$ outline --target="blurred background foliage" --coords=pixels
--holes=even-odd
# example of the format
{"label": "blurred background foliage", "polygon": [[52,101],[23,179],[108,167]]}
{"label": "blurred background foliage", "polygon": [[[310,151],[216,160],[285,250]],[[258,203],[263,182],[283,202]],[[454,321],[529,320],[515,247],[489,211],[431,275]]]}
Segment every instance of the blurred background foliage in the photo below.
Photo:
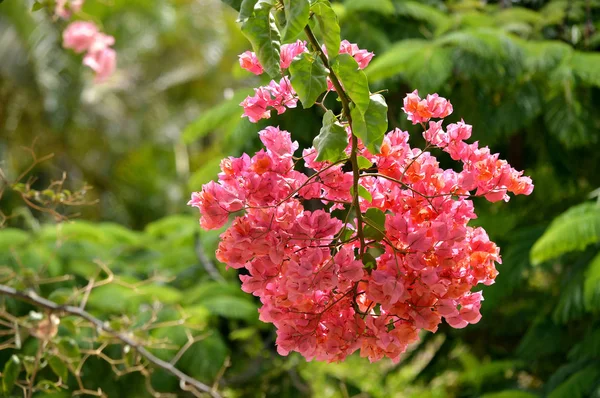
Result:
{"label": "blurred background foliage", "polygon": [[[188,311],[206,338],[194,344],[180,364],[182,369],[209,384],[231,360],[219,382],[221,392],[230,397],[448,397],[523,398],[600,397],[600,154],[600,1],[596,0],[347,0],[334,2],[344,37],[377,54],[367,71],[373,91],[385,89],[391,126],[414,131],[413,143],[419,144],[419,135],[402,115],[402,97],[413,89],[445,96],[454,103],[455,114],[474,126],[474,137],[533,178],[536,188],[531,197],[516,198],[500,205],[477,201],[478,222],[502,248],[503,262],[496,285],[484,288],[483,320],[461,331],[444,326],[434,335],[426,333],[397,366],[385,361],[373,365],[355,356],[340,364],[308,363],[298,356],[279,357],[274,350],[274,330],[258,321],[256,300],[240,291],[236,272],[226,269],[213,258],[219,233],[200,232],[196,214],[185,207],[189,193],[216,176],[220,158],[257,150],[260,127],[240,118],[239,102],[264,80],[240,69],[236,56],[250,47],[235,22],[236,12],[216,0],[87,0],[80,18],[92,19],[117,40],[118,72],[109,82],[96,86],[78,56],[61,48],[60,34],[66,25],[43,11],[31,12],[32,1],[5,0],[0,6],[0,167],[12,179],[31,163],[30,155],[20,147],[34,147],[37,154],[55,153],[54,160],[37,165],[32,172],[42,186],[66,171],[75,190],[87,183],[97,204],[81,208],[80,221],[54,226],[46,215],[22,206],[17,194],[4,194],[0,209],[17,214],[0,233],[0,265],[49,278],[71,273],[75,279],[39,287],[44,296],[81,285],[99,270],[93,260],[101,260],[119,277],[132,283],[159,275],[166,279],[133,292],[118,287],[95,290],[87,308],[100,318],[118,314],[134,316],[155,300],[163,302],[160,315],[168,318],[176,307]],[[110,365],[97,361],[89,363],[87,382],[112,396],[146,396],[134,376],[106,377]],[[301,147],[310,145],[320,126],[322,111],[295,109],[268,121],[292,132]],[[152,375],[152,385],[160,391],[177,391],[176,380],[158,372]],[[162,335],[183,346],[182,330],[170,329]],[[2,367],[14,352],[0,351]],[[17,312],[26,313],[30,306],[12,304]]]}

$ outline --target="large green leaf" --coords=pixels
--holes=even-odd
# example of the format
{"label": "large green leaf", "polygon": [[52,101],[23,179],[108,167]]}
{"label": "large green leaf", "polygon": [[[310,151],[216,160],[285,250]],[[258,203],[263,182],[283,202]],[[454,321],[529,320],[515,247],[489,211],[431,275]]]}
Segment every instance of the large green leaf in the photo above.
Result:
{"label": "large green leaf", "polygon": [[323,115],[323,125],[318,136],[314,139],[313,144],[318,153],[316,160],[319,161],[327,161],[334,162],[342,159],[345,155],[344,151],[348,144],[348,136],[343,126],[338,122],[336,117],[330,109]]}
{"label": "large green leaf", "polygon": [[12,355],[4,365],[2,376],[2,389],[5,396],[10,396],[22,367],[21,360],[16,355]]}
{"label": "large green leaf", "polygon": [[280,34],[273,15],[272,14],[273,5],[268,1],[261,1],[255,6],[253,14],[243,21],[242,26],[242,31],[252,45],[254,51],[264,70],[273,78],[281,76],[280,61]]}
{"label": "large green leaf", "polygon": [[311,10],[316,16],[329,59],[332,60],[338,55],[341,41],[340,36],[340,28],[337,17],[331,6],[330,2],[327,0],[316,0],[311,6]]}
{"label": "large green leaf", "polygon": [[600,241],[600,207],[595,203],[584,203],[571,208],[555,219],[543,235],[534,245],[531,251],[531,260],[534,265],[557,257],[568,252],[578,250],[582,250],[590,244]]}
{"label": "large green leaf", "polygon": [[288,40],[292,39],[302,32],[304,28],[308,23],[310,12],[310,4],[309,0],[283,0],[286,22],[283,32],[283,36],[284,40]]}
{"label": "large green leaf", "polygon": [[233,8],[237,11],[241,10],[240,9],[241,4],[243,0],[220,0],[223,2]]}
{"label": "large green leaf", "polygon": [[388,108],[383,96],[379,94],[370,95],[370,104],[364,116],[358,111],[358,106],[351,110],[353,133],[360,139],[373,155],[379,153],[382,141],[387,130],[388,126],[387,112]]}
{"label": "large green leaf", "polygon": [[295,59],[290,65],[291,83],[293,87],[300,99],[304,108],[308,108],[312,106],[320,95],[327,89],[327,77],[329,70],[323,64],[320,58],[311,53],[303,53],[299,59]]}
{"label": "large green leaf", "polygon": [[359,66],[357,62],[350,54],[345,53],[339,55],[333,62],[331,66],[337,76],[341,82],[345,91],[356,106],[362,115],[364,115],[370,103],[370,94],[367,76],[365,74],[362,70],[359,70]]}

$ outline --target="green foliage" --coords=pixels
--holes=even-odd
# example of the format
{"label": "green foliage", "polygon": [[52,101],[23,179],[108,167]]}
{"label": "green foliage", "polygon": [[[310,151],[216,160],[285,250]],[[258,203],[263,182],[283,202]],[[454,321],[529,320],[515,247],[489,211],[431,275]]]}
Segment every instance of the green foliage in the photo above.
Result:
{"label": "green foliage", "polygon": [[338,56],[341,39],[340,38],[340,28],[338,23],[337,16],[331,7],[329,0],[316,0],[311,5],[311,10],[316,16],[327,52],[327,53],[331,60]]}
{"label": "green foliage", "polygon": [[537,264],[555,258],[565,253],[575,250],[582,250],[590,244],[600,241],[600,207],[595,203],[585,203],[580,205],[575,206],[555,219],[541,238],[536,243],[533,247],[531,253],[532,263]]}
{"label": "green foliage", "polygon": [[294,38],[299,35],[307,24],[309,20],[310,8],[310,4],[309,0],[283,0],[284,6],[286,22],[283,32],[283,36],[284,40],[289,40]]}
{"label": "green foliage", "polygon": [[[435,90],[452,101],[456,113],[474,126],[473,137],[533,176],[536,189],[531,197],[511,199],[504,212],[494,205],[476,203],[478,220],[501,249],[503,259],[496,284],[484,287],[483,320],[462,331],[442,325],[435,335],[427,333],[396,365],[383,361],[372,365],[355,355],[343,364],[306,363],[297,356],[281,357],[274,351],[273,330],[257,321],[257,301],[240,290],[235,270],[225,271],[213,258],[219,231],[199,232],[196,216],[181,215],[189,193],[215,177],[222,157],[254,152],[260,145],[256,133],[265,126],[241,118],[240,102],[269,77],[249,75],[238,67],[236,55],[250,48],[231,10],[212,0],[197,2],[133,2],[115,0],[110,8],[103,1],[87,0],[81,19],[93,14],[106,32],[116,37],[120,69],[114,82],[93,87],[79,56],[62,50],[60,35],[65,26],[40,10],[31,15],[27,2],[5,1],[0,8],[0,55],[0,112],[3,129],[0,139],[0,166],[13,177],[30,164],[22,149],[39,136],[37,152],[55,152],[59,163],[36,167],[42,181],[62,169],[92,184],[100,204],[82,210],[83,221],[56,228],[35,222],[45,215],[18,209],[9,225],[17,227],[0,231],[0,276],[18,270],[20,288],[34,287],[39,279],[75,275],[73,280],[41,284],[38,293],[62,303],[74,303],[73,290],[92,277],[99,281],[108,276],[97,263],[108,265],[118,283],[92,293],[86,307],[103,320],[119,315],[142,322],[158,299],[164,301],[158,312],[161,321],[176,320],[184,312],[200,336],[176,365],[211,384],[222,369],[225,396],[412,397],[571,397],[596,395],[600,354],[598,229],[595,203],[576,204],[599,185],[597,144],[599,131],[599,2],[583,0],[552,0],[507,2],[378,0],[311,1],[311,25],[332,59],[336,58],[341,36],[376,54],[366,72],[373,91],[380,90],[388,107],[389,128],[410,129],[412,145],[421,139],[401,111],[403,96],[417,88],[423,95]],[[283,1],[283,8],[270,8],[271,1],[225,0],[236,10],[245,5],[241,20],[259,52],[279,79],[277,55],[260,49],[270,43],[305,38],[299,28],[306,15],[306,1]],[[110,396],[145,396],[146,387],[137,375],[110,377],[111,367],[100,362],[85,364],[86,381]],[[310,146],[324,119],[320,107],[315,107],[298,117],[297,109],[273,116],[269,123],[289,130],[302,146]],[[332,159],[343,159],[348,137],[333,115],[342,108],[328,95],[329,126],[314,143]],[[64,354],[80,361],[87,337],[72,319],[62,317],[57,344]],[[36,348],[33,337],[24,335],[22,354],[10,349],[0,353],[2,370],[18,355],[21,376],[31,367]],[[167,361],[187,342],[184,327],[156,329],[150,337],[172,341],[175,350],[152,349]],[[360,119],[361,107],[354,107],[355,131],[363,138],[385,127],[378,125],[368,130],[373,96],[367,103],[364,90],[357,100],[367,106],[363,124]],[[65,369],[50,355],[40,377],[40,388],[51,390]],[[225,279],[225,284],[211,279],[196,255],[203,248]],[[161,392],[180,392],[175,379],[156,371],[151,384]],[[380,215],[368,213],[370,237],[377,240]],[[31,308],[5,299],[7,306],[26,316]],[[5,196],[0,203],[2,210],[12,208],[16,198]],[[364,158],[358,160],[362,169],[376,166]],[[97,220],[135,227],[135,231]],[[147,286],[139,283],[160,275]],[[595,33],[585,30],[590,19]],[[255,35],[264,27],[270,35]]]}
{"label": "green foliage", "polygon": [[364,72],[359,70],[359,66],[356,60],[349,54],[340,54],[333,62],[331,66],[336,75],[339,79],[344,89],[354,104],[355,104],[361,115],[365,114],[370,104],[370,94],[367,76],[366,76]]}
{"label": "green foliage", "polygon": [[375,154],[379,153],[382,141],[385,134],[388,130],[387,112],[388,108],[383,96],[379,94],[370,95],[370,102],[365,115],[361,114],[357,107],[352,110],[351,114],[353,119],[352,124],[354,134],[361,140],[371,153]]}
{"label": "green foliage", "polygon": [[304,53],[297,59],[292,62],[290,66],[291,81],[292,85],[305,109],[311,107],[322,93],[326,91],[327,87],[327,76],[329,72],[319,57],[308,53]]}
{"label": "green foliage", "polygon": [[319,135],[315,137],[313,144],[318,153],[316,160],[321,161],[325,160],[335,162],[345,157],[344,151],[348,144],[348,137],[345,130],[331,110],[328,110],[323,117],[323,126],[320,131]]}
{"label": "green foliage", "polygon": [[254,51],[263,68],[272,78],[281,75],[280,62],[280,34],[272,13],[273,5],[270,1],[260,0],[253,10],[253,13],[242,21],[242,31],[252,45]]}

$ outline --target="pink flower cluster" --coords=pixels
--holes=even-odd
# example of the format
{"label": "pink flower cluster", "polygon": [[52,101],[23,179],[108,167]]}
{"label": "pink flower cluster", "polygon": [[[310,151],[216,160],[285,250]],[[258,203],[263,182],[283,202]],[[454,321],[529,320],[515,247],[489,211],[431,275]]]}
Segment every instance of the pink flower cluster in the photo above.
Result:
{"label": "pink flower cluster", "polygon": [[[488,199],[507,198],[505,193],[530,194],[533,188],[531,180],[485,149],[463,141],[470,137],[471,127],[463,123],[449,124],[443,132],[441,121],[432,123],[424,136],[432,146],[441,148],[463,164],[463,170],[442,169],[432,153],[409,147],[408,133],[397,129],[386,134],[379,154],[372,154],[359,142],[359,155],[373,162],[373,166],[360,174],[359,184],[371,195],[370,199],[358,198],[364,226],[379,229],[379,236],[365,232],[363,243],[358,235],[350,191],[353,173],[343,171],[341,163],[317,162],[315,148],[303,150],[304,167],[314,170],[306,175],[297,171],[293,156],[298,147],[288,132],[270,126],[258,134],[266,148],[253,155],[222,160],[219,181],[204,185],[202,191],[193,194],[189,204],[199,209],[201,226],[207,229],[220,228],[233,216],[233,222],[221,236],[216,258],[233,268],[245,268],[250,275],[241,276],[243,290],[261,298],[260,319],[277,327],[277,351],[284,356],[295,350],[310,360],[340,361],[355,351],[375,362],[386,356],[397,362],[409,344],[418,340],[420,330],[436,331],[443,318],[451,327],[461,328],[479,321],[482,294],[471,290],[478,284],[492,285],[497,274],[495,263],[500,261],[499,250],[482,228],[467,226],[476,217],[471,196],[483,196]],[[450,103],[437,95],[429,96],[423,103],[416,92],[407,97],[405,111],[413,120],[447,116],[452,110]],[[303,204],[317,198],[323,205],[321,209],[307,211]],[[375,226],[368,216],[374,212],[385,218],[382,225]],[[332,214],[333,209],[345,209],[351,215],[340,220]],[[363,248],[376,263],[361,262]]]}
{"label": "pink flower cluster", "polygon": [[[342,54],[348,54],[352,56],[357,62],[359,66],[359,69],[364,69],[368,66],[374,55],[375,54],[364,49],[359,49],[358,44],[351,43],[347,40],[342,40],[341,43],[339,53]],[[326,54],[326,50],[324,47],[324,51]]]}
{"label": "pink flower cluster", "polygon": [[[261,119],[268,119],[271,115],[271,109],[276,109],[279,115],[284,112],[286,108],[294,108],[297,103],[297,96],[286,76],[278,83],[272,80],[268,86],[261,86],[255,90],[255,96],[249,96],[240,104],[244,109],[243,116],[255,123]],[[299,40],[294,43],[282,45],[280,51],[280,67],[287,70],[295,57],[307,51],[306,42]],[[374,54],[365,50],[359,49],[357,45],[344,40],[340,44],[340,53],[347,53],[354,57],[358,63],[360,69],[364,69],[370,62]],[[246,51],[239,56],[240,67],[260,76],[264,71],[255,53],[250,51]],[[327,77],[329,91],[335,91],[333,86]],[[324,46],[322,50],[326,53]]]}
{"label": "pink flower cluster", "polygon": [[259,120],[264,118],[268,119],[271,115],[271,109],[275,109],[278,114],[282,114],[288,108],[295,108],[298,100],[297,96],[288,78],[284,76],[279,83],[273,80],[266,86],[262,86],[255,89],[255,95],[251,97],[249,95],[240,105],[244,107],[244,112],[243,116],[248,117],[251,122],[255,123]]}
{"label": "pink flower cluster", "polygon": [[116,51],[110,47],[114,44],[114,37],[105,34],[99,31],[96,25],[92,22],[78,21],[70,23],[63,33],[63,47],[71,49],[77,53],[87,52],[83,60],[83,64],[91,68],[96,74],[96,81],[101,82],[110,76],[114,71],[116,67]]}
{"label": "pink flower cluster", "polygon": [[[280,49],[280,67],[283,69],[288,69],[294,58],[304,52],[307,52],[306,42],[299,40],[297,42],[289,44],[282,45]],[[261,75],[264,71],[255,53],[250,51],[247,51],[239,55],[240,66],[256,75]]]}

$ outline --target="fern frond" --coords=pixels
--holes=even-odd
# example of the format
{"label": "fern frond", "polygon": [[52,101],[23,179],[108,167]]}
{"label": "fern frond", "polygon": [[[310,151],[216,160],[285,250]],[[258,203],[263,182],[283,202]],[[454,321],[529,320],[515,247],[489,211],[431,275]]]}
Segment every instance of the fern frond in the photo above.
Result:
{"label": "fern frond", "polygon": [[579,343],[578,343],[569,351],[568,356],[569,360],[574,361],[583,361],[592,359],[600,357],[600,329],[596,328],[591,328],[588,332]]}
{"label": "fern frond", "polygon": [[600,379],[600,366],[596,365],[591,365],[573,374],[548,395],[548,398],[581,398],[588,397]]}
{"label": "fern frond", "polygon": [[417,1],[400,1],[396,0],[395,3],[396,13],[399,15],[409,17],[413,19],[429,23],[435,26],[444,25],[450,20],[449,16],[436,8]]}
{"label": "fern frond", "polygon": [[600,53],[590,53],[575,51],[571,60],[571,67],[575,76],[579,79],[586,85],[600,87]]}
{"label": "fern frond", "polygon": [[600,207],[595,203],[584,203],[571,208],[555,219],[543,235],[534,245],[531,251],[530,257],[533,264],[536,265],[548,260],[553,259],[565,253],[577,250],[583,250],[590,244],[595,243],[600,241]]}
{"label": "fern frond", "polygon": [[410,59],[416,56],[428,43],[428,41],[419,39],[410,39],[398,42],[394,44],[384,53],[375,57],[365,71],[370,81],[378,81],[395,75],[402,72],[405,63]]}
{"label": "fern frond", "polygon": [[585,308],[589,311],[600,311],[600,254],[597,254],[590,263],[585,273],[584,285],[583,290]]}
{"label": "fern frond", "polygon": [[222,102],[218,105],[212,108],[206,110],[193,122],[187,126],[183,133],[183,138],[184,142],[189,143],[203,137],[210,132],[231,121],[231,119],[239,119],[242,113],[242,109],[239,105],[247,96],[252,94],[252,90],[244,89],[235,92],[231,99]]}
{"label": "fern frond", "polygon": [[503,25],[510,24],[518,22],[527,24],[533,26],[535,26],[543,23],[544,19],[540,13],[530,9],[522,7],[515,6],[511,7],[502,9],[495,14],[494,17],[498,25]]}
{"label": "fern frond", "polygon": [[568,59],[571,55],[573,51],[572,47],[565,43],[555,40],[530,41],[530,40],[514,39],[524,51],[524,61],[527,70],[536,73],[541,72],[546,73],[558,67],[564,59]]}

